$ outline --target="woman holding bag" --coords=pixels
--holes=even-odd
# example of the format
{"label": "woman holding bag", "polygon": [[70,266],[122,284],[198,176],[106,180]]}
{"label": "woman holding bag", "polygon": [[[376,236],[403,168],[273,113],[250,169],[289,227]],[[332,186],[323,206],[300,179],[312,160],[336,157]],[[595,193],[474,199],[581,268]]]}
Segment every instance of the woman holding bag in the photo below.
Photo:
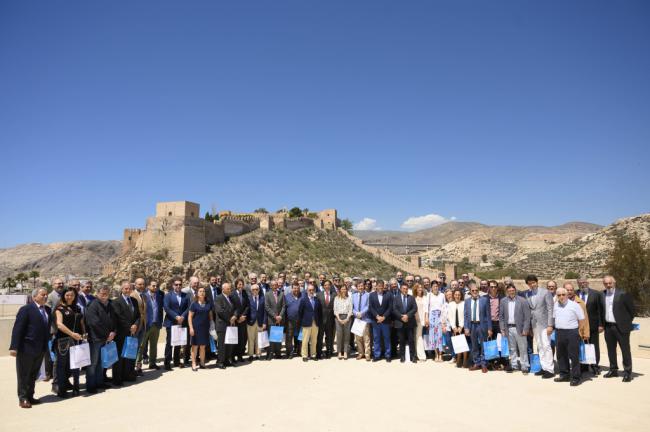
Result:
{"label": "woman holding bag", "polygon": [[74,288],[69,287],[62,292],[61,299],[54,312],[57,331],[54,342],[54,347],[56,352],[57,384],[57,396],[61,398],[66,398],[69,385],[69,379],[71,375],[73,379],[72,391],[74,396],[79,395],[79,369],[70,369],[70,363],[69,350],[71,346],[75,345],[85,337],[85,328],[80,307],[77,304],[77,293]]}
{"label": "woman holding bag", "polygon": [[340,289],[334,300],[333,310],[336,322],[336,335],[338,358],[347,360],[349,352],[350,331],[352,312],[352,301],[349,295],[347,286],[343,285]]}
{"label": "woman holding bag", "polygon": [[[453,301],[447,304],[447,326],[452,330],[452,336],[464,335],[464,303],[463,294],[460,289],[453,290]],[[456,366],[459,368],[468,367],[468,352],[456,354]]]}
{"label": "woman holding bag", "polygon": [[196,300],[190,305],[188,318],[191,340],[191,356],[192,370],[197,371],[196,359],[198,350],[200,361],[200,368],[205,368],[205,351],[206,347],[209,343],[210,333],[209,335],[210,324],[213,320],[211,305],[206,299],[206,292],[204,287],[198,287],[196,294]]}

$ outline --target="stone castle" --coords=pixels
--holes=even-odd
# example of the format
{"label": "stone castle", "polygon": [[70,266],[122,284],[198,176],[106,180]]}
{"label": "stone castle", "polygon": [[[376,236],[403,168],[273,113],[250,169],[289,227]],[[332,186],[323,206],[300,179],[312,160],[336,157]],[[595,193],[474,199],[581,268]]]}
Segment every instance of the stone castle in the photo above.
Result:
{"label": "stone castle", "polygon": [[288,212],[264,213],[234,213],[226,211],[220,213],[218,220],[210,221],[201,217],[199,204],[187,201],[157,202],[155,216],[147,218],[145,229],[124,229],[123,253],[136,250],[154,254],[163,254],[175,262],[181,264],[194,260],[207,253],[210,245],[223,243],[228,238],[244,234],[256,230],[274,230],[283,229],[294,230],[313,226],[318,229],[335,230],[339,224],[336,209],[329,209],[299,217],[289,217]]}

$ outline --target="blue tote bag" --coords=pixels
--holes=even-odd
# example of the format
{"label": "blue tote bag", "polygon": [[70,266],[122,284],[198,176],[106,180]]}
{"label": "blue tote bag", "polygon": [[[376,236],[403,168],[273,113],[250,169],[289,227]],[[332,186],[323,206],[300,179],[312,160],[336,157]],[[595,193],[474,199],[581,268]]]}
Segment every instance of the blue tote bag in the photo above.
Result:
{"label": "blue tote bag", "polygon": [[298,341],[302,341],[303,339],[303,330],[301,326],[297,339]]}
{"label": "blue tote bag", "polygon": [[101,357],[102,367],[105,369],[110,368],[113,364],[117,362],[118,356],[116,345],[114,342],[109,342],[101,348]]}
{"label": "blue tote bag", "polygon": [[539,354],[530,354],[529,358],[530,362],[530,370],[528,370],[532,373],[536,373],[541,371],[542,369]]}
{"label": "blue tote bag", "polygon": [[134,337],[127,336],[124,343],[121,357],[124,358],[135,360],[137,355],[138,347],[138,339]]}
{"label": "blue tote bag", "polygon": [[283,339],[283,330],[284,330],[282,326],[271,326],[269,338],[269,342],[278,343],[282,343]]}
{"label": "blue tote bag", "polygon": [[211,336],[209,339],[210,346],[210,350],[212,353],[216,353],[217,352],[216,347],[216,345],[214,340]]}
{"label": "blue tote bag", "polygon": [[582,363],[586,361],[585,349],[585,345],[583,341],[580,341],[579,350],[579,361]]}
{"label": "blue tote bag", "polygon": [[501,357],[505,358],[509,358],[509,341],[507,337],[502,337],[501,340],[501,345],[500,349],[501,353]]}
{"label": "blue tote bag", "polygon": [[499,358],[499,348],[497,345],[497,341],[495,340],[491,340],[487,341],[484,341],[483,344],[484,356],[485,360],[492,360],[498,358]]}

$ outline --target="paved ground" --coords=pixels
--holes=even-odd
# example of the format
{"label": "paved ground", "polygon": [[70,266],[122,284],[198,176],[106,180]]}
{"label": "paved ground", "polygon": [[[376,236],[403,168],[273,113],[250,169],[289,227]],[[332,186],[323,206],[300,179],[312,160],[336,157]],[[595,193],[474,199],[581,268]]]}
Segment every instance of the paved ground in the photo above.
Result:
{"label": "paved ground", "polygon": [[350,430],[361,431],[450,430],[511,431],[536,430],[548,432],[552,428],[561,431],[650,431],[650,360],[634,359],[638,374],[631,384],[623,384],[620,379],[595,378],[576,388],[529,375],[473,372],[430,361],[414,365],[396,363],[329,360],[305,363],[298,359],[256,363],[222,371],[214,368],[192,372],[189,368],[163,373],[148,370],[139,383],[93,395],[60,400],[49,393],[50,383],[38,383],[36,397],[42,397],[44,403],[29,410],[21,409],[16,404],[14,359],[0,356],[0,413],[0,431],[19,430],[141,431],[196,430],[269,431],[335,431]]}

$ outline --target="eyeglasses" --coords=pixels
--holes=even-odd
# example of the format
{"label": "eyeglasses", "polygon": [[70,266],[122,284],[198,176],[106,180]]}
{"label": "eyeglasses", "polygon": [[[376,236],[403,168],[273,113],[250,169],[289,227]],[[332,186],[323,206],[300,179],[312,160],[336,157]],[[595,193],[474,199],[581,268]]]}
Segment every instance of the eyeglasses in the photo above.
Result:
{"label": "eyeglasses", "polygon": [[557,294],[557,296],[567,296],[567,294]]}
{"label": "eyeglasses", "polygon": [[175,283],[174,286],[181,286],[181,284],[179,284]]}

